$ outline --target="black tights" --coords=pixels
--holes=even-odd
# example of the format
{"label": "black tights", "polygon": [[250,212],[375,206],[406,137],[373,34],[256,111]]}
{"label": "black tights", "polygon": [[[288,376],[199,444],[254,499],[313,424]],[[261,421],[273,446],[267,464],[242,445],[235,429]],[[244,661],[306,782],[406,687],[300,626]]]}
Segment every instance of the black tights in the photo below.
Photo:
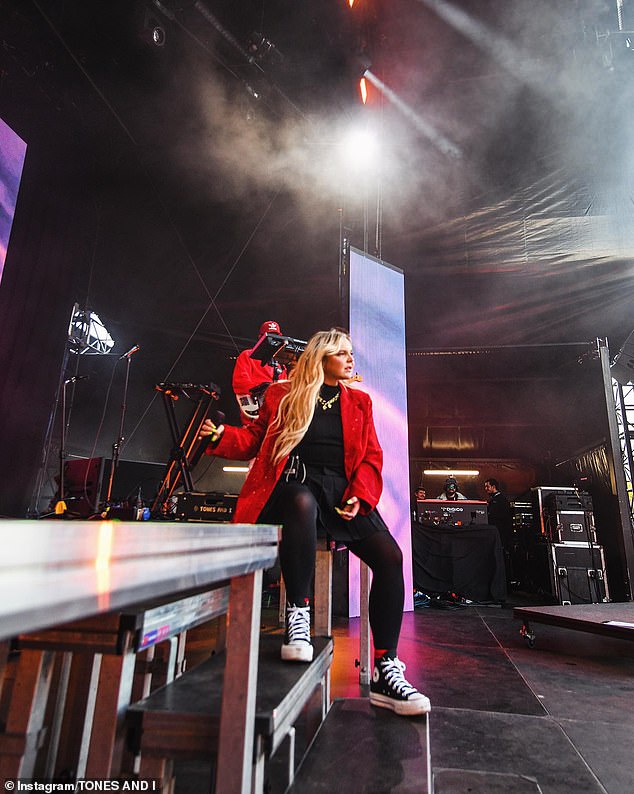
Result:
{"label": "black tights", "polygon": [[[258,520],[282,525],[282,537],[279,547],[280,565],[285,584],[288,602],[299,605],[309,598],[315,563],[317,524],[317,504],[314,496],[307,486],[296,483],[286,483],[277,487],[274,499],[267,506]],[[346,542],[347,548],[371,568],[373,574],[369,600],[369,620],[376,649],[396,650],[401,626],[404,598],[403,563],[402,552],[390,532],[378,531],[363,539]]]}

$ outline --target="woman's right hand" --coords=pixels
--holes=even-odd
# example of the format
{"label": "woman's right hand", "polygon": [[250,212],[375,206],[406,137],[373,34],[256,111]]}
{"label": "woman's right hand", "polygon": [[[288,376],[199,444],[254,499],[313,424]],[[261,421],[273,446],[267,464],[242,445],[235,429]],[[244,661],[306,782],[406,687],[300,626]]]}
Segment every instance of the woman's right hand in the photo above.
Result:
{"label": "woman's right hand", "polygon": [[216,425],[211,419],[207,418],[204,421],[199,431],[198,438],[198,442],[208,437],[212,443],[216,443],[222,435],[224,431],[224,425]]}
{"label": "woman's right hand", "polygon": [[335,510],[342,519],[346,520],[352,520],[358,514],[360,507],[360,501],[356,496],[352,496],[346,501],[342,507],[335,506]]}

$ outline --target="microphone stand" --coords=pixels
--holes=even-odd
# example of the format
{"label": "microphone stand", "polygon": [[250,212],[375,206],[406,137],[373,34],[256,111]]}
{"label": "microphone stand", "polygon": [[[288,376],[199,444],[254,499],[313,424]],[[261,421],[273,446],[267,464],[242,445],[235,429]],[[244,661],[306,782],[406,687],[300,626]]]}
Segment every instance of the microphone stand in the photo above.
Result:
{"label": "microphone stand", "polygon": [[65,448],[66,444],[66,389],[71,379],[65,379],[62,383],[61,418],[60,446],[59,455],[60,470],[59,479],[59,497],[55,505],[55,514],[62,515],[66,512],[65,495],[65,464],[66,452]]}
{"label": "microphone stand", "polygon": [[55,514],[63,516],[66,512],[67,508],[65,502],[65,471],[66,449],[66,443],[69,420],[67,420],[67,385],[74,384],[81,380],[85,379],[89,376],[73,376],[62,381],[61,388],[61,423],[60,442],[59,459],[60,463],[59,482],[59,489],[58,498],[54,510]]}
{"label": "microphone stand", "polygon": [[125,357],[127,361],[123,395],[123,401],[121,407],[120,423],[118,436],[112,446],[112,458],[105,504],[106,510],[110,507],[115,472],[118,465],[121,446],[124,440],[123,432],[125,417],[127,406],[127,397],[130,371],[130,367],[132,354],[138,350],[138,346],[136,346],[120,358]]}

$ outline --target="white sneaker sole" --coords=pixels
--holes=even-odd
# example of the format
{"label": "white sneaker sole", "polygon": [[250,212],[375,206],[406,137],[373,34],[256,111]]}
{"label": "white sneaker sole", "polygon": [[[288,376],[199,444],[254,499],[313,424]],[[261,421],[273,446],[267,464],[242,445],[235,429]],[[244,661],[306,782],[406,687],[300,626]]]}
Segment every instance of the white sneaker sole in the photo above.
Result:
{"label": "white sneaker sole", "polygon": [[313,660],[313,644],[303,643],[304,642],[296,644],[283,644],[281,650],[281,657],[283,661],[310,662]]}
{"label": "white sneaker sole", "polygon": [[370,692],[370,703],[375,706],[388,709],[393,711],[400,716],[412,716],[426,714],[431,711],[431,704],[429,700],[426,696],[422,695],[414,700],[400,701],[378,693]]}

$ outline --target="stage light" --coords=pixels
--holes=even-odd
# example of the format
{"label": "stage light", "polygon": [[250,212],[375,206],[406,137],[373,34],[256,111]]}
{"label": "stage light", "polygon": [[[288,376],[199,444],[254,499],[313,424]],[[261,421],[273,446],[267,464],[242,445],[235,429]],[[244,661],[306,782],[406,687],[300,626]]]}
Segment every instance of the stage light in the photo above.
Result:
{"label": "stage light", "polygon": [[146,7],[143,12],[143,16],[140,22],[139,35],[142,41],[148,46],[156,48],[161,48],[165,46],[167,38],[166,30],[162,25],[160,20],[153,11]]}
{"label": "stage light", "polygon": [[249,473],[249,466],[233,466],[227,465],[229,466],[223,466],[223,472],[238,473]]}
{"label": "stage light", "polygon": [[457,469],[441,470],[427,469],[422,472],[426,475],[433,476],[453,477],[458,476],[476,476],[480,474],[479,470]]}
{"label": "stage light", "polygon": [[354,5],[355,0],[348,0],[349,4],[349,7],[352,9]]}
{"label": "stage light", "polygon": [[251,85],[245,83],[245,87],[250,96],[259,101],[260,97],[260,96],[259,92],[254,89]]}
{"label": "stage light", "polygon": [[362,77],[359,82],[359,89],[361,98],[364,105],[367,103],[368,94],[367,87],[367,83],[365,77]]}
{"label": "stage light", "polygon": [[97,314],[88,310],[81,310],[78,303],[74,303],[68,330],[69,351],[78,355],[86,354],[91,355],[108,354],[113,347],[115,343]]}
{"label": "stage light", "polygon": [[281,64],[283,60],[283,56],[274,44],[260,32],[254,31],[249,36],[247,42],[247,51],[250,61],[260,64],[265,64],[277,66]]}
{"label": "stage light", "polygon": [[161,47],[165,45],[166,37],[165,30],[161,27],[157,25],[151,31],[151,39],[153,44],[157,47]]}
{"label": "stage light", "polygon": [[460,148],[438,131],[415,110],[400,98],[396,92],[391,89],[372,72],[369,67],[365,70],[364,77],[414,125],[416,129],[432,142],[443,153],[452,157],[460,158],[462,154]]}
{"label": "stage light", "polygon": [[378,153],[378,144],[375,136],[370,130],[357,128],[349,131],[344,140],[344,154],[347,162],[351,163],[359,167],[363,167],[371,165],[376,161]]}

